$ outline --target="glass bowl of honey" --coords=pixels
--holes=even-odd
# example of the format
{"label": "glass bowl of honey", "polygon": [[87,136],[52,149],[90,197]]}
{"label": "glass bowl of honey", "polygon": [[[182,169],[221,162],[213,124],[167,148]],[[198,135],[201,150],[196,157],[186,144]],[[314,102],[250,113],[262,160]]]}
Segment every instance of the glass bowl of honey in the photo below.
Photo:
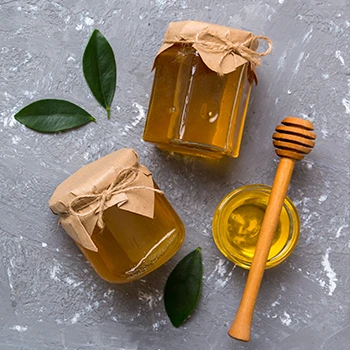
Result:
{"label": "glass bowl of honey", "polygon": [[[271,191],[271,187],[266,185],[258,184],[254,184],[241,187],[230,193],[221,200],[214,214],[212,228],[214,240],[221,253],[227,258],[242,268],[249,269],[251,265],[254,255],[259,233]],[[300,222],[298,212],[292,201],[286,196],[282,209],[278,226],[271,247],[266,265],[266,269],[276,266],[285,260],[293,251],[298,241],[300,229]]]}

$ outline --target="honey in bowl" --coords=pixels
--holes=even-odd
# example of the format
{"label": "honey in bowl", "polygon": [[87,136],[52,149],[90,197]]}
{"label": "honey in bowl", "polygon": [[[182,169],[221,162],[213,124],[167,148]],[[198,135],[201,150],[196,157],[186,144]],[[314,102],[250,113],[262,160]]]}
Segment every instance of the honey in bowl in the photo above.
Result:
{"label": "honey in bowl", "polygon": [[[254,255],[259,233],[265,212],[271,190],[271,186],[261,185],[249,185],[240,188],[230,193],[221,201],[216,210],[214,215],[212,227],[214,240],[218,248],[222,254],[242,268],[249,269],[251,265]],[[296,208],[290,199],[286,196],[280,216],[278,226],[273,239],[266,265],[266,268],[271,268],[281,263],[291,254],[297,243],[300,228],[299,217]]]}

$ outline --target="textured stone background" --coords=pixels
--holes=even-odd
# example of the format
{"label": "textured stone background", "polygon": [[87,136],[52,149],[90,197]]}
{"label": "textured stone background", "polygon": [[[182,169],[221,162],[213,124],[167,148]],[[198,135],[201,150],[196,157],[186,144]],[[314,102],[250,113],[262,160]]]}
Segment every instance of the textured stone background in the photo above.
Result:
{"label": "textured stone background", "polygon": [[[345,0],[312,1],[272,0],[265,1],[243,0],[124,1],[104,0],[0,0],[0,238],[0,349],[99,349],[138,350],[281,349],[346,349],[350,341],[349,140],[350,89],[349,64],[349,3]],[[264,59],[258,71],[260,83],[254,90],[247,119],[241,154],[238,159],[208,165],[201,160],[167,155],[141,140],[153,77],[150,68],[169,21],[187,19],[202,20],[244,29],[270,36],[274,43],[273,53]],[[154,171],[154,177],[184,221],[187,231],[185,243],[177,255],[163,267],[140,281],[127,285],[110,285],[99,278],[78,251],[73,242],[57,225],[57,218],[48,210],[47,201],[58,184],[83,165],[124,146],[136,148],[142,162]],[[289,193],[300,213],[302,224],[300,241],[292,256],[281,265],[266,273],[256,308],[251,343],[245,344],[231,339],[225,334],[239,304],[247,273],[223,258],[214,245],[211,234],[211,219],[216,206],[224,195],[241,185],[253,183],[272,183],[277,162],[271,142],[274,127],[287,115],[302,116],[314,122],[318,136],[316,148],[306,159],[296,165]],[[180,329],[173,328],[164,311],[162,293],[166,278],[177,262],[198,245],[202,246],[204,259],[204,283],[201,300],[191,319]],[[92,96],[83,78],[81,64],[83,50],[94,27],[100,29],[109,40],[116,54],[118,69],[118,85],[110,122]],[[98,122],[70,132],[54,135],[41,135],[23,127],[14,120],[13,114],[29,103],[45,97],[69,99],[85,108],[97,118]]]}

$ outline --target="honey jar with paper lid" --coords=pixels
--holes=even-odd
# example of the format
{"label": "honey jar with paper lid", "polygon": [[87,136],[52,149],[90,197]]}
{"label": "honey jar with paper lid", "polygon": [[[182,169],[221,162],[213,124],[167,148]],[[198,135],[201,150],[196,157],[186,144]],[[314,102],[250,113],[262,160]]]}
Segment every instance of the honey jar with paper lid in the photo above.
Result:
{"label": "honey jar with paper lid", "polygon": [[166,198],[164,194],[156,185],[149,170],[144,166],[139,164],[136,152],[131,149],[121,149],[85,166],[72,175],[57,187],[49,202],[50,208],[54,213],[60,216],[59,221],[63,228],[73,239],[86,258],[92,265],[100,277],[111,283],[124,283],[139,279],[162,265],[176,253],[183,242],[185,231],[181,220]]}
{"label": "honey jar with paper lid", "polygon": [[[245,120],[253,81],[257,82],[256,66],[260,64],[261,57],[267,55],[271,50],[272,45],[270,39],[264,36],[256,36],[249,32],[222,26],[193,21],[170,23],[164,37],[164,42],[156,56],[154,64],[155,74],[152,92],[143,137],[145,141],[155,143],[159,148],[186,154],[208,157],[238,157]],[[264,52],[256,52],[260,38],[268,42],[268,49]]]}

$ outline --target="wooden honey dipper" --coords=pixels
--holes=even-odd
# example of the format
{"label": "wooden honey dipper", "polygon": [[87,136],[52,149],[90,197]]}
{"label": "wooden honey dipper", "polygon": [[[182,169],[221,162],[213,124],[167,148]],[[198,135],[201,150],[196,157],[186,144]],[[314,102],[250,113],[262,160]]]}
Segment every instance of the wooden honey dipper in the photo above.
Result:
{"label": "wooden honey dipper", "polygon": [[243,341],[250,341],[251,325],[256,301],[274,235],[276,231],[285,197],[288,189],[294,166],[296,160],[300,160],[311,151],[315,144],[316,134],[311,130],[314,130],[313,124],[309,121],[294,117],[286,117],[279,126],[276,127],[276,131],[273,135],[273,144],[276,148],[276,154],[281,157],[276,174],[260,231],[255,252],[244,291],[235,319],[230,328],[228,334],[233,338]]}

